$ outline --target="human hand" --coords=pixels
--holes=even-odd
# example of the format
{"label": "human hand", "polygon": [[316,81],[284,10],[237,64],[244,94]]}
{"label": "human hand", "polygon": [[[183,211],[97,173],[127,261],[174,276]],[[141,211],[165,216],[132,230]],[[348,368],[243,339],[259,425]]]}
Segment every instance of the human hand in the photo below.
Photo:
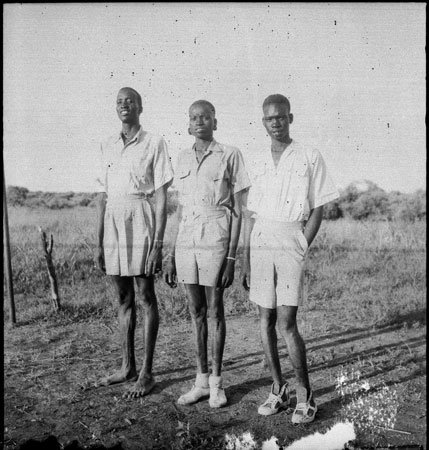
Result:
{"label": "human hand", "polygon": [[233,259],[226,259],[222,267],[219,279],[220,279],[220,282],[218,287],[224,289],[230,287],[232,284],[234,279],[235,265],[235,260]]}
{"label": "human hand", "polygon": [[249,258],[244,257],[242,262],[241,273],[241,281],[243,286],[245,290],[249,291],[250,289],[250,277],[251,273],[250,268],[250,263]]}
{"label": "human hand", "polygon": [[177,275],[176,271],[175,258],[171,256],[169,256],[166,263],[164,273],[165,271],[165,282],[172,288],[178,287],[177,286]]}
{"label": "human hand", "polygon": [[95,267],[96,267],[104,273],[106,273],[105,262],[104,255],[104,251],[103,246],[98,246],[96,251],[95,260]]}
{"label": "human hand", "polygon": [[162,246],[157,245],[155,244],[150,253],[146,265],[145,270],[145,274],[148,276],[152,276],[161,271],[162,269]]}

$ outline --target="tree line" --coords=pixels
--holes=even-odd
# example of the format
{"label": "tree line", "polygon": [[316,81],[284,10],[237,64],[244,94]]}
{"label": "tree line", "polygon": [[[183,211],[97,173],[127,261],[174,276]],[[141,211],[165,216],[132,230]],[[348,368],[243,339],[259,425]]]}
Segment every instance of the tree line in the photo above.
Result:
{"label": "tree line", "polygon": [[[386,192],[370,180],[358,183],[351,183],[346,188],[341,190],[339,199],[324,206],[324,219],[335,220],[342,218],[350,218],[356,220],[400,220],[410,222],[426,220],[426,191],[422,189],[406,194],[398,191]],[[7,186],[7,202],[9,206],[22,206],[32,208],[38,208],[42,207],[57,210],[78,207],[94,207],[96,193],[83,193],[69,192],[61,193],[37,191],[31,191],[25,187]],[[169,188],[167,206],[168,214],[172,214],[177,209],[177,191]]]}

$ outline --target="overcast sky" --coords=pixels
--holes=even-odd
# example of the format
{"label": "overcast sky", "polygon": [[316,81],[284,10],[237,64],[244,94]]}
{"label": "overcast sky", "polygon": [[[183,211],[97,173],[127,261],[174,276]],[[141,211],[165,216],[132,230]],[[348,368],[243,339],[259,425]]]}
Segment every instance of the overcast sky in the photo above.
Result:
{"label": "overcast sky", "polygon": [[99,141],[121,129],[115,110],[116,93],[122,86],[132,86],[142,94],[144,106],[141,122],[144,129],[165,136],[174,163],[180,149],[193,144],[187,132],[187,108],[196,99],[208,99],[217,108],[218,128],[215,137],[218,141],[239,147],[245,156],[251,151],[269,152],[269,141],[261,123],[261,104],[267,95],[280,92],[290,98],[294,117],[290,132],[293,138],[317,147],[322,153],[339,188],[355,180],[369,179],[388,191],[412,192],[426,185],[426,106],[425,3],[85,3],[3,4],[3,92],[4,160],[6,183],[44,191],[93,191]]}

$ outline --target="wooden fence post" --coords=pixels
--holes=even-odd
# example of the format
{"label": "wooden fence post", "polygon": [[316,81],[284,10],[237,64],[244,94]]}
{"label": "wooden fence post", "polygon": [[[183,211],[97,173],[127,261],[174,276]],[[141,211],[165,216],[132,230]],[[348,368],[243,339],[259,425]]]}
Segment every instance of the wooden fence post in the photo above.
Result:
{"label": "wooden fence post", "polygon": [[57,311],[61,308],[60,303],[58,292],[58,285],[55,270],[53,263],[52,257],[53,243],[53,234],[50,235],[50,242],[48,245],[46,234],[39,226],[43,248],[45,254],[45,258],[47,265],[51,288],[52,304],[53,308]]}
{"label": "wooden fence post", "polygon": [[7,212],[6,193],[6,186],[4,172],[4,167],[3,170],[3,225],[4,233],[3,231],[4,247],[5,252],[4,256],[6,260],[6,273],[8,292],[9,301],[10,307],[10,321],[13,326],[16,322],[15,308],[13,286],[12,272],[11,257],[9,235],[8,216]]}

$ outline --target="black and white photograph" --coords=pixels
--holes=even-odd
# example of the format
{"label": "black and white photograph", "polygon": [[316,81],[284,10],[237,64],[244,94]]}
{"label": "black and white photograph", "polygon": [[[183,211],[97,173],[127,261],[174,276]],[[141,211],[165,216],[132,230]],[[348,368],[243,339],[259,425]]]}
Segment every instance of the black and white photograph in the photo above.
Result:
{"label": "black and white photograph", "polygon": [[426,2],[79,2],[73,3],[3,3],[3,249],[4,259],[3,344],[3,449],[8,450],[357,450],[384,449],[421,450],[427,449],[426,353]]}

